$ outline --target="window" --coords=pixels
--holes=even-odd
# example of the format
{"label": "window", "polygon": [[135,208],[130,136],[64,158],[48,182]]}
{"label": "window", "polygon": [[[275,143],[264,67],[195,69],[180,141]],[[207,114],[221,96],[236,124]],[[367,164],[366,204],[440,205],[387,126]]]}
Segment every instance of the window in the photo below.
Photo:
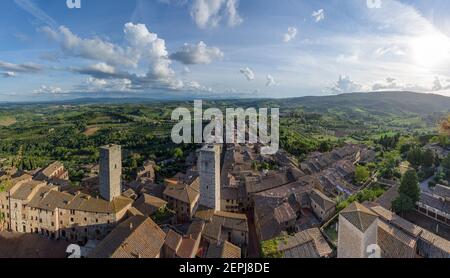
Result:
{"label": "window", "polygon": [[41,224],[43,222],[41,218],[40,217],[39,221]]}
{"label": "window", "polygon": [[55,226],[53,221],[52,223],[51,221],[51,226]]}

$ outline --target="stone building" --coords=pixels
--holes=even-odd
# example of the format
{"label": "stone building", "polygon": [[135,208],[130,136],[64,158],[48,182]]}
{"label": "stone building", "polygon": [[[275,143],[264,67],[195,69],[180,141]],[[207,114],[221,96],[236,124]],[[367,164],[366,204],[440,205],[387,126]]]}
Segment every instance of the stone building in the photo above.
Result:
{"label": "stone building", "polygon": [[221,179],[220,174],[220,161],[221,149],[220,145],[214,144],[216,145],[206,145],[201,149],[198,162],[198,166],[200,173],[200,196],[199,205],[218,211],[221,209],[220,200],[220,192],[221,188],[220,183]]}
{"label": "stone building", "polygon": [[309,195],[311,200],[311,207],[315,214],[319,219],[319,220],[323,222],[328,220],[334,214],[336,206],[336,202],[335,202],[329,198],[324,194],[318,190],[314,188]]}
{"label": "stone building", "polygon": [[377,215],[363,205],[355,202],[350,205],[340,213],[339,218],[338,247],[337,254],[338,258],[367,258],[369,254],[366,249],[371,245],[377,244],[378,223],[378,219]]}
{"label": "stone building", "polygon": [[191,221],[197,209],[200,196],[199,189],[199,181],[200,181],[199,177],[187,176],[180,174],[172,179],[166,179],[165,182],[166,185],[163,193],[163,197],[167,202],[168,207],[172,209],[175,213],[177,217],[177,221],[181,223]]}
{"label": "stone building", "polygon": [[121,195],[121,177],[122,171],[121,150],[121,146],[117,145],[108,145],[100,148],[100,173],[99,177],[100,187],[100,194],[102,198],[108,201],[112,201],[116,197]]}
{"label": "stone building", "polygon": [[[25,233],[36,233],[54,239],[62,239],[72,242],[85,243],[89,240],[98,240],[103,238],[122,220],[126,217],[127,210],[131,207],[133,200],[120,195],[120,186],[118,195],[114,194],[111,200],[104,200],[79,192],[74,194],[62,191],[60,187],[48,182],[44,179],[37,180],[27,173],[11,180],[8,187],[0,195],[0,211],[6,223],[6,228],[14,232]],[[66,171],[60,168],[57,164],[53,164],[54,171],[45,171],[39,172],[51,179],[62,176]],[[100,174],[104,176],[110,173],[109,169],[102,168]],[[117,188],[107,191],[112,192],[117,192]],[[111,186],[117,187],[117,183],[113,182]],[[115,161],[114,165],[120,166],[119,162]],[[43,177],[38,173],[36,177]],[[107,174],[101,172],[106,170]]]}
{"label": "stone building", "polygon": [[195,216],[196,218],[205,222],[205,227],[202,234],[203,238],[211,244],[219,244],[227,241],[241,248],[243,253],[245,254],[248,246],[249,238],[249,233],[248,220],[246,214],[241,214],[218,211],[215,211],[211,209],[198,210]]}

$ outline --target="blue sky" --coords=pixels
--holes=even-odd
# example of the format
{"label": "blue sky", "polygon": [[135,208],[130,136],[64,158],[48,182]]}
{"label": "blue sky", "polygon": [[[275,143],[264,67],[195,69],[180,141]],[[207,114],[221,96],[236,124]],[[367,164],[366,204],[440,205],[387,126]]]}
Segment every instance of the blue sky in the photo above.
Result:
{"label": "blue sky", "polygon": [[337,94],[358,91],[407,90],[450,95],[450,1],[444,0],[413,1],[379,0],[140,0],[81,0],[81,9],[68,9],[65,0],[3,0],[0,4],[0,76],[0,101],[45,100],[103,96],[126,97],[206,96],[211,97],[289,97]]}

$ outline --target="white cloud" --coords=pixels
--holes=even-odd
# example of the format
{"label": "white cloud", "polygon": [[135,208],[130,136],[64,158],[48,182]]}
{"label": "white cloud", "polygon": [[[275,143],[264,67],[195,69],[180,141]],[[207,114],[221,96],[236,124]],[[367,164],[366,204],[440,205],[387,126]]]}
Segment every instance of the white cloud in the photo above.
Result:
{"label": "white cloud", "polygon": [[243,21],[237,10],[238,0],[193,0],[193,3],[191,7],[191,16],[194,20],[198,27],[203,29],[208,28],[215,27],[221,22],[223,18],[227,18],[228,26],[233,27],[242,23]]}
{"label": "white cloud", "polygon": [[321,21],[325,19],[325,13],[323,9],[319,9],[319,10],[313,12],[311,16],[315,19],[314,20],[316,23]]}
{"label": "white cloud", "polygon": [[376,49],[375,53],[379,56],[392,55],[402,56],[406,55],[406,51],[398,46],[396,45],[389,45],[387,46],[381,47]]}
{"label": "white cloud", "polygon": [[297,35],[298,31],[296,27],[288,27],[287,33],[285,33],[283,37],[283,41],[287,43],[294,39]]}
{"label": "white cloud", "polygon": [[435,77],[432,83],[425,84],[403,83],[399,81],[394,78],[389,77],[382,81],[378,81],[374,83],[371,87],[372,91],[411,91],[415,92],[424,93],[434,92],[439,93],[450,89],[450,83],[444,79],[437,77]]}
{"label": "white cloud", "polygon": [[97,91],[106,92],[122,92],[131,90],[132,84],[131,80],[125,78],[123,79],[114,79],[110,80],[106,79],[100,79],[92,77],[88,77],[86,80],[86,86],[80,86],[81,91],[94,92],[99,92]]}
{"label": "white cloud", "polygon": [[226,5],[226,10],[228,17],[228,25],[232,27],[239,25],[243,22],[243,20],[241,16],[239,14],[237,10],[238,2],[240,0],[228,0],[227,4]]}
{"label": "white cloud", "polygon": [[59,87],[50,86],[46,85],[42,85],[40,88],[33,91],[34,94],[59,94],[63,93],[63,90]]}
{"label": "white cloud", "polygon": [[269,74],[266,79],[267,79],[266,84],[267,88],[268,87],[272,86],[276,84],[274,77]]}
{"label": "white cloud", "polygon": [[240,73],[243,74],[248,81],[251,81],[255,79],[255,77],[254,73],[250,68],[246,67],[247,68],[240,69]]}
{"label": "white cloud", "polygon": [[[125,39],[122,45],[112,43],[99,38],[81,38],[74,34],[66,27],[62,26],[55,30],[49,27],[42,28],[41,30],[54,40],[59,43],[66,56],[82,58],[95,61],[97,64],[82,68],[69,69],[73,72],[91,76],[93,78],[103,80],[128,80],[132,83],[128,86],[134,90],[143,90],[149,88],[176,90],[182,90],[189,89],[186,82],[176,78],[174,70],[170,67],[172,62],[169,57],[164,40],[159,38],[157,34],[150,32],[144,24],[125,23],[124,28],[124,35]],[[217,48],[208,48],[201,42],[195,51],[191,62],[208,63],[210,59],[223,55]],[[132,71],[141,70],[141,67],[147,67],[147,74],[137,74]]]}
{"label": "white cloud", "polygon": [[3,73],[2,72],[2,76],[5,78],[9,78],[17,76],[16,75],[16,73],[14,72],[8,71]]}
{"label": "white cloud", "polygon": [[220,49],[216,47],[209,47],[201,40],[197,45],[185,44],[184,45],[181,50],[169,56],[171,59],[176,60],[186,65],[203,64],[209,64],[218,59],[223,59],[224,55]]}
{"label": "white cloud", "polygon": [[340,74],[339,78],[335,84],[330,88],[328,88],[328,91],[334,94],[341,94],[357,92],[361,91],[363,88],[363,86],[357,83],[350,79],[350,77],[341,75]]}

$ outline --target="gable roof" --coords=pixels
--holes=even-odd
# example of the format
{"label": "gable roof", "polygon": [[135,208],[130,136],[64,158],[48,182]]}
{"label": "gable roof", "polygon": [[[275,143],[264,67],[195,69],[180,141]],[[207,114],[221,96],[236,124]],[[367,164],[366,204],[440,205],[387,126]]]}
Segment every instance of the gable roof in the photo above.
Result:
{"label": "gable roof", "polygon": [[166,206],[167,202],[161,199],[151,195],[144,193],[136,200],[133,206],[137,209],[142,213],[146,215],[151,215],[155,213],[160,209]]}
{"label": "gable roof", "polygon": [[435,194],[442,197],[446,198],[450,198],[450,187],[445,186],[440,184],[437,184],[434,190],[434,194]]}
{"label": "gable roof", "polygon": [[175,182],[171,180],[166,180],[167,185],[163,193],[164,195],[168,196],[185,203],[192,204],[198,201],[199,195],[200,195],[199,190],[199,179],[197,176],[191,183],[187,184],[185,183]]}
{"label": "gable roof", "polygon": [[149,218],[142,216],[133,216],[117,226],[88,256],[92,258],[155,258],[159,256],[165,237],[165,233],[160,229],[158,225]]}
{"label": "gable roof", "polygon": [[377,215],[361,204],[354,202],[348,206],[348,207],[341,211],[340,215],[350,222],[354,226],[360,230],[361,232],[365,232],[370,226],[373,222],[377,220]]}
{"label": "gable roof", "polygon": [[208,248],[206,256],[206,258],[222,258],[226,259],[241,258],[241,249],[238,247],[227,241],[222,242],[224,243],[215,244],[211,243]]}
{"label": "gable roof", "polygon": [[310,198],[323,210],[326,212],[336,207],[336,203],[324,194],[318,190],[317,189],[313,189],[310,194]]}

